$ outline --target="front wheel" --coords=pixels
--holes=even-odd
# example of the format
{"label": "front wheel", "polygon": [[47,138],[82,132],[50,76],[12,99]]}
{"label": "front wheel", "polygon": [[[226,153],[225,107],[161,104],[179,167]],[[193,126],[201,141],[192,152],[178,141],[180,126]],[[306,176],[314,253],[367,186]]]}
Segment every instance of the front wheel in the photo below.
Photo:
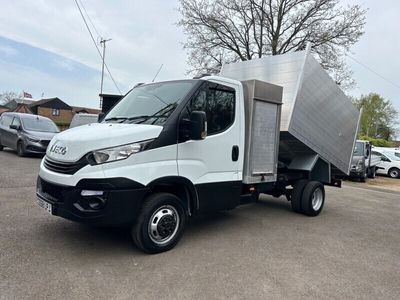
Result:
{"label": "front wheel", "polygon": [[24,145],[22,141],[19,141],[17,145],[17,152],[18,156],[22,157],[23,156],[25,155],[25,149]]}
{"label": "front wheel", "polygon": [[368,174],[368,178],[372,178],[372,179],[376,177],[376,167],[374,166],[375,167],[369,168]]}
{"label": "front wheel", "polygon": [[400,169],[396,168],[391,168],[388,173],[388,175],[392,178],[399,178],[400,176]]}
{"label": "front wheel", "polygon": [[170,250],[177,244],[181,237],[185,226],[186,216],[180,200],[174,195],[167,193],[158,193],[149,196],[144,203],[136,223],[132,228],[132,237],[136,245],[142,250],[148,253],[158,253]]}
{"label": "front wheel", "polygon": [[312,216],[316,216],[322,211],[324,204],[325,196],[324,185],[319,182],[315,181],[311,181],[307,183],[304,189],[301,200],[302,207],[302,211],[305,215]]}

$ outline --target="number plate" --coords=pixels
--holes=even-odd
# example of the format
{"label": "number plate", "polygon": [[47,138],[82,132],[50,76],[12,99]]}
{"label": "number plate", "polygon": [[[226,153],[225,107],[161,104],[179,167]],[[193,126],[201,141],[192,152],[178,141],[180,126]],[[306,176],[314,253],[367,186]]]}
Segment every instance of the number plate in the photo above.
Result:
{"label": "number plate", "polygon": [[37,202],[39,206],[40,207],[47,211],[48,213],[52,214],[52,205],[49,203],[39,198],[37,198]]}

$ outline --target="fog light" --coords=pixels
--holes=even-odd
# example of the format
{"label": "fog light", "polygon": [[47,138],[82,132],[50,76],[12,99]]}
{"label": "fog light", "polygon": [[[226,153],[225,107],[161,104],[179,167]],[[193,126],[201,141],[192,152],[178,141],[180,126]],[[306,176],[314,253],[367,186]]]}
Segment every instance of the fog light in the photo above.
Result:
{"label": "fog light", "polygon": [[98,210],[104,207],[105,205],[105,200],[103,198],[95,197],[96,198],[91,198],[87,200],[88,202],[89,207],[94,210]]}
{"label": "fog light", "polygon": [[81,196],[102,196],[104,193],[104,191],[87,190],[86,190],[82,190],[81,192]]}

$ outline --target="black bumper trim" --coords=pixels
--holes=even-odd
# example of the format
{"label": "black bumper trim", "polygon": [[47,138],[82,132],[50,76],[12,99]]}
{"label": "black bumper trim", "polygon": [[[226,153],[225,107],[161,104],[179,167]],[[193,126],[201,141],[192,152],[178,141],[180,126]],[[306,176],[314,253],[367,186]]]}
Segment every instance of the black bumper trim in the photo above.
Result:
{"label": "black bumper trim", "polygon": [[132,189],[115,187],[106,189],[101,184],[96,186],[95,190],[103,190],[104,194],[100,197],[105,200],[105,206],[97,210],[91,208],[89,204],[90,200],[93,200],[94,196],[89,197],[81,196],[82,189],[93,189],[95,186],[92,179],[91,185],[82,185],[79,187],[67,186],[51,183],[38,177],[37,190],[37,196],[43,200],[51,204],[53,215],[59,216],[70,220],[100,226],[112,226],[131,225],[136,219],[145,196],[148,192],[148,188],[140,188]]}

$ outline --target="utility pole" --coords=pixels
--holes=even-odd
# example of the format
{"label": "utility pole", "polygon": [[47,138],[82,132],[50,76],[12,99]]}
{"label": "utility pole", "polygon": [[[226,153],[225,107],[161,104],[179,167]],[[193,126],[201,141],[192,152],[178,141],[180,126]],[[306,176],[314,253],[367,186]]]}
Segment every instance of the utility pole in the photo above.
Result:
{"label": "utility pole", "polygon": [[103,48],[102,63],[102,68],[101,83],[101,87],[100,94],[104,93],[103,92],[103,83],[104,73],[105,57],[106,42],[111,41],[111,39],[104,39],[102,37],[100,43]]}

